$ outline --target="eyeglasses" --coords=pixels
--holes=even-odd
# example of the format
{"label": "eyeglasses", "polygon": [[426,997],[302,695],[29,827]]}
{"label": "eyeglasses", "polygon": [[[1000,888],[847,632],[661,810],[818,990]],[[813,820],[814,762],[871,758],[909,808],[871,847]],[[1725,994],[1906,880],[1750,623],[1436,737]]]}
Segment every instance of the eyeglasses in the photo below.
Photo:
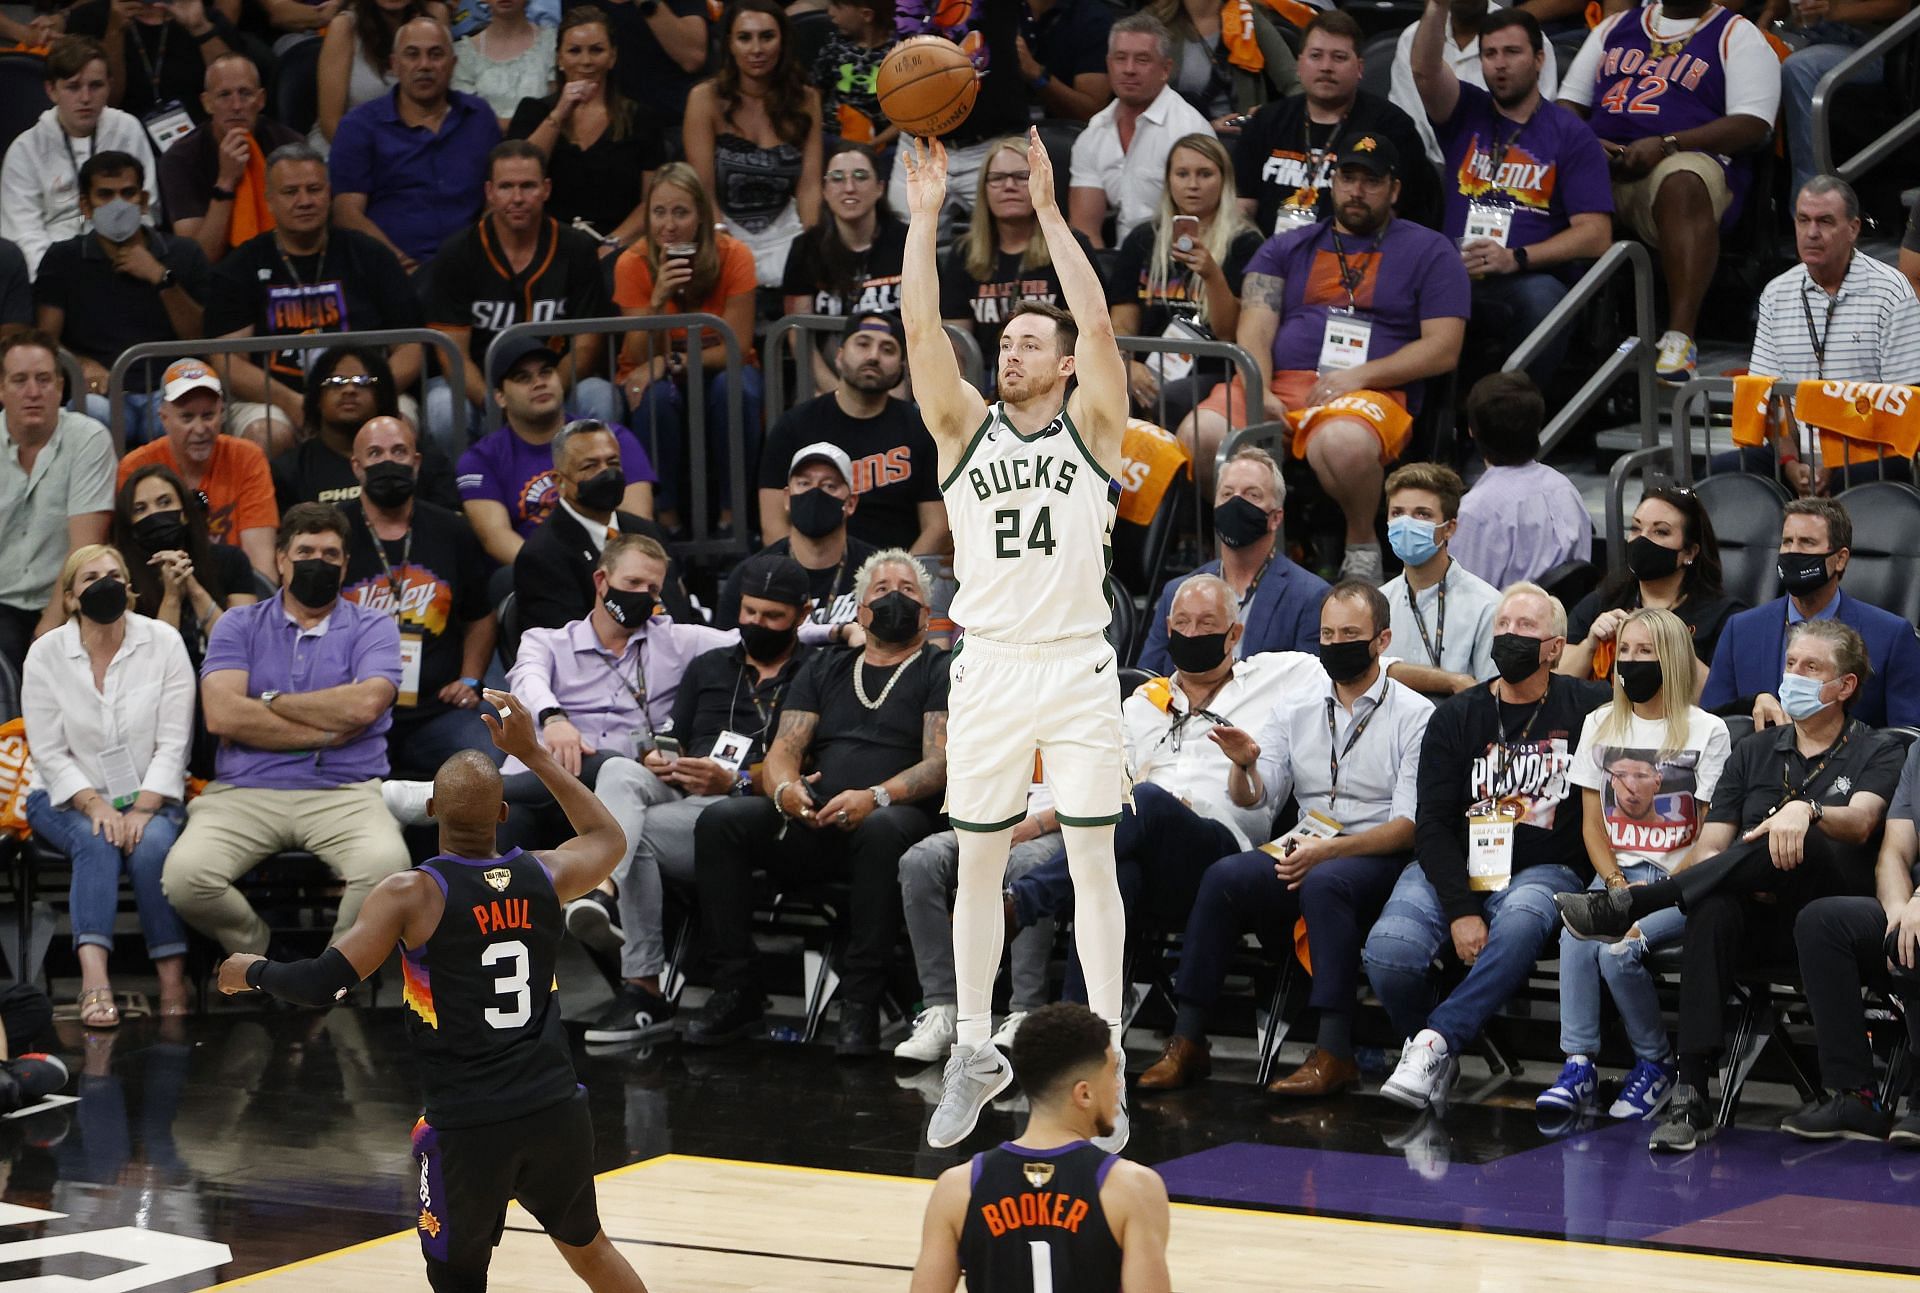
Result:
{"label": "eyeglasses", "polygon": [[825,179],[828,183],[837,184],[850,182],[858,184],[864,184],[874,179],[874,174],[871,170],[864,168],[858,168],[851,170],[842,170],[838,169],[826,172]]}
{"label": "eyeglasses", "polygon": [[376,386],[377,380],[373,375],[348,375],[336,374],[324,378],[320,384],[323,389],[358,388],[366,388]]}
{"label": "eyeglasses", "polygon": [[1025,185],[1030,183],[1031,171],[1010,171],[1008,172],[988,172],[985,178],[988,185],[993,186]]}

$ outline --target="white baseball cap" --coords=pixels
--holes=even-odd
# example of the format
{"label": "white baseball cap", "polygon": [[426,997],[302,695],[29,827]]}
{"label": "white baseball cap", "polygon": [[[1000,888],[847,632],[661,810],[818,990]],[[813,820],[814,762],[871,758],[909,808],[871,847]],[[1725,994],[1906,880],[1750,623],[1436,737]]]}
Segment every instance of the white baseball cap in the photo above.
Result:
{"label": "white baseball cap", "polygon": [[162,397],[165,402],[174,403],[192,390],[208,390],[218,396],[224,395],[222,382],[202,360],[195,358],[185,358],[177,361],[168,367],[164,374],[162,384]]}
{"label": "white baseball cap", "polygon": [[831,442],[822,441],[809,444],[798,450],[790,462],[789,476],[801,468],[806,462],[817,459],[823,459],[835,466],[850,487],[853,480],[852,464],[847,452]]}

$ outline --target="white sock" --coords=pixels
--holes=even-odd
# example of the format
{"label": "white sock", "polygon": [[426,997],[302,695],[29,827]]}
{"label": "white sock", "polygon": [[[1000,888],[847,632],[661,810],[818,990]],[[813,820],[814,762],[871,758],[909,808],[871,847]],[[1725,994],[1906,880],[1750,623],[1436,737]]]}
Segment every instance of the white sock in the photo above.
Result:
{"label": "white sock", "polygon": [[1012,829],[986,833],[957,829],[958,869],[952,928],[957,997],[956,1042],[971,1049],[986,1044],[992,1035],[991,1000],[1004,940],[1003,887]]}
{"label": "white sock", "polygon": [[1589,1062],[1589,1057],[1584,1054],[1574,1054],[1567,1057],[1567,1063],[1585,1063]]}
{"label": "white sock", "polygon": [[1117,882],[1113,826],[1082,827],[1062,826],[1075,897],[1074,940],[1084,976],[1090,1010],[1109,1025],[1115,1047],[1119,1048],[1124,990],[1125,917]]}

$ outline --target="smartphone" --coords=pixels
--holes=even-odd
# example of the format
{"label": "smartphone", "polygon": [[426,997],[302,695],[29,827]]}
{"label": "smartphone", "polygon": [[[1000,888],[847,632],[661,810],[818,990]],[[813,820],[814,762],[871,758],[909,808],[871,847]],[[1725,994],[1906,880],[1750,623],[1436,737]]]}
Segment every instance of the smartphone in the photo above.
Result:
{"label": "smartphone", "polygon": [[1191,250],[1199,235],[1199,217],[1191,215],[1174,215],[1171,225],[1172,244],[1175,249],[1184,252]]}
{"label": "smartphone", "polygon": [[681,756],[680,744],[676,737],[668,735],[660,735],[655,737],[654,745],[657,752],[670,764],[676,761]]}

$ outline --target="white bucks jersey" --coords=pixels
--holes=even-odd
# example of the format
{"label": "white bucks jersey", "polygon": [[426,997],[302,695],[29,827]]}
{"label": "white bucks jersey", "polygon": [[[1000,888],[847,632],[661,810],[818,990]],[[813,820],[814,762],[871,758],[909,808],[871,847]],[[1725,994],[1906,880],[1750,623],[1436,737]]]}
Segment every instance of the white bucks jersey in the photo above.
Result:
{"label": "white bucks jersey", "polygon": [[953,621],[968,632],[1002,642],[1033,643],[1105,633],[1112,618],[1104,583],[1110,561],[1111,530],[1116,512],[1114,483],[1086,446],[1065,411],[1031,438],[1017,433],[996,402],[972,438],[959,464],[941,484],[954,538],[958,590],[950,607]]}

